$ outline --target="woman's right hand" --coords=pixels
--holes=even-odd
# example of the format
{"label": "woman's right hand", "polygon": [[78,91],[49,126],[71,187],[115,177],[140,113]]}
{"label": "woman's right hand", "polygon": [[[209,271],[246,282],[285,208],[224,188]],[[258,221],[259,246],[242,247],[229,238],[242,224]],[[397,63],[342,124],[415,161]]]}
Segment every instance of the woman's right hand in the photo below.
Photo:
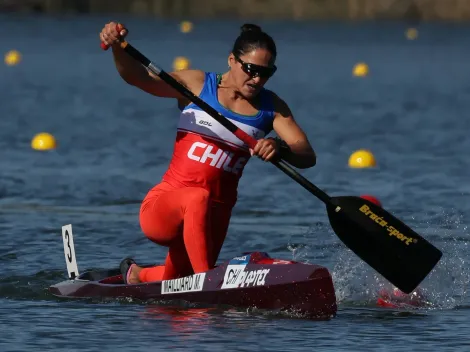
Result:
{"label": "woman's right hand", "polygon": [[[128,33],[128,31],[124,26],[124,25],[116,23],[117,22],[110,22],[105,25],[100,34],[100,38],[101,42],[109,46],[110,46],[117,43],[122,39],[126,37]],[[120,29],[120,31],[118,31],[118,30],[118,25]]]}

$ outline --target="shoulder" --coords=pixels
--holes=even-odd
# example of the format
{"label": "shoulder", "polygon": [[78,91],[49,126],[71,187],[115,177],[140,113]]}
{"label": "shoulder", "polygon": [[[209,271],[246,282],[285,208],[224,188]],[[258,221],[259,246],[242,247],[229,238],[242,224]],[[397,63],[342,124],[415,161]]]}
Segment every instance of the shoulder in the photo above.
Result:
{"label": "shoulder", "polygon": [[[179,71],[175,71],[170,73],[170,77],[171,76],[194,94],[199,95],[203,88],[205,80],[206,74],[203,70],[181,70]],[[179,98],[182,99],[181,104],[186,104],[186,98]]]}
{"label": "shoulder", "polygon": [[274,111],[276,116],[288,117],[292,117],[292,113],[289,106],[288,105],[283,99],[274,92],[270,90],[266,89],[266,94],[269,94],[271,97]]}
{"label": "shoulder", "polygon": [[203,84],[205,79],[205,72],[201,70],[181,70],[179,71],[175,71],[170,73],[171,76],[180,82],[185,84],[186,86],[190,86],[199,84]]}

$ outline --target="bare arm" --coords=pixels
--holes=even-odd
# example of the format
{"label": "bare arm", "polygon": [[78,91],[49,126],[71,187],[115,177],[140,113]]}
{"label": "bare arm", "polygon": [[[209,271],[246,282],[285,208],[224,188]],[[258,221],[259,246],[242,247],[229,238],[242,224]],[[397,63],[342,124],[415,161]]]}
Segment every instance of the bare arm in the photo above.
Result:
{"label": "bare arm", "polygon": [[[178,99],[182,104],[186,104],[184,97],[173,88],[156,76],[151,73],[142,65],[127,54],[117,43],[112,46],[114,60],[117,70],[124,81],[131,85],[135,86],[148,93],[159,97],[174,98]],[[203,71],[197,70],[181,70],[183,71],[172,72],[168,74],[195,94],[199,95],[202,89],[205,75]]]}
{"label": "bare arm", "polygon": [[291,110],[283,100],[273,93],[275,101],[275,109],[276,111],[273,124],[274,130],[281,139],[285,141],[292,152],[286,154],[283,158],[289,163],[295,167],[300,168],[308,168],[314,166],[316,163],[316,155],[306,135],[293,118]]}

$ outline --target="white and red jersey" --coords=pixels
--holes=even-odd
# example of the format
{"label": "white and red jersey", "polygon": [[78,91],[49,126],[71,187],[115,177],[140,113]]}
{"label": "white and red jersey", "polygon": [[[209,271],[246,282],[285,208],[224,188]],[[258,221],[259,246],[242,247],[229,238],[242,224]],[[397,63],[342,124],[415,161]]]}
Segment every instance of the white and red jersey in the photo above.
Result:
{"label": "white and red jersey", "polygon": [[[173,155],[168,169],[162,179],[176,187],[201,187],[206,189],[210,192],[212,201],[235,204],[237,197],[237,187],[244,168],[250,156],[248,147],[239,139],[213,118],[194,104],[190,104],[182,110],[179,121]],[[262,138],[272,130],[274,114],[271,92],[265,90],[261,90],[261,108],[255,116],[246,116],[235,113],[222,106],[217,100],[217,86],[221,76],[211,72],[206,74],[204,85],[199,97],[247,133],[257,139]]]}

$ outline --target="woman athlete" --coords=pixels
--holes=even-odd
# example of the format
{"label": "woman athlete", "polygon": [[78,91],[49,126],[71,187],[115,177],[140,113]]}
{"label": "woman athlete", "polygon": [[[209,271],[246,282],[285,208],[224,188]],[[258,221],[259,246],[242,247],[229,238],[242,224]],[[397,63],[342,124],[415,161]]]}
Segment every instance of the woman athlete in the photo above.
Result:
{"label": "woman athlete", "polygon": [[[227,233],[232,209],[237,200],[238,183],[248,159],[254,155],[268,162],[280,156],[295,168],[310,168],[316,164],[316,156],[305,134],[295,121],[287,104],[273,92],[263,87],[275,72],[276,46],[272,38],[255,25],[244,24],[228,58],[228,71],[221,74],[196,70],[186,70],[169,73],[170,75],[211,106],[257,140],[256,146],[252,150],[210,116],[156,76],[149,72],[120,48],[119,41],[129,33],[124,26],[113,22],[105,25],[100,34],[100,40],[111,47],[116,67],[120,75],[127,83],[156,96],[176,99],[181,110],[172,159],[162,181],[151,189],[143,200],[140,211],[140,225],[143,232],[150,240],[169,249],[164,266],[141,268],[131,259],[127,258],[120,263],[124,281],[131,284],[172,279],[206,271],[214,267]],[[279,138],[263,138],[274,129]]]}

